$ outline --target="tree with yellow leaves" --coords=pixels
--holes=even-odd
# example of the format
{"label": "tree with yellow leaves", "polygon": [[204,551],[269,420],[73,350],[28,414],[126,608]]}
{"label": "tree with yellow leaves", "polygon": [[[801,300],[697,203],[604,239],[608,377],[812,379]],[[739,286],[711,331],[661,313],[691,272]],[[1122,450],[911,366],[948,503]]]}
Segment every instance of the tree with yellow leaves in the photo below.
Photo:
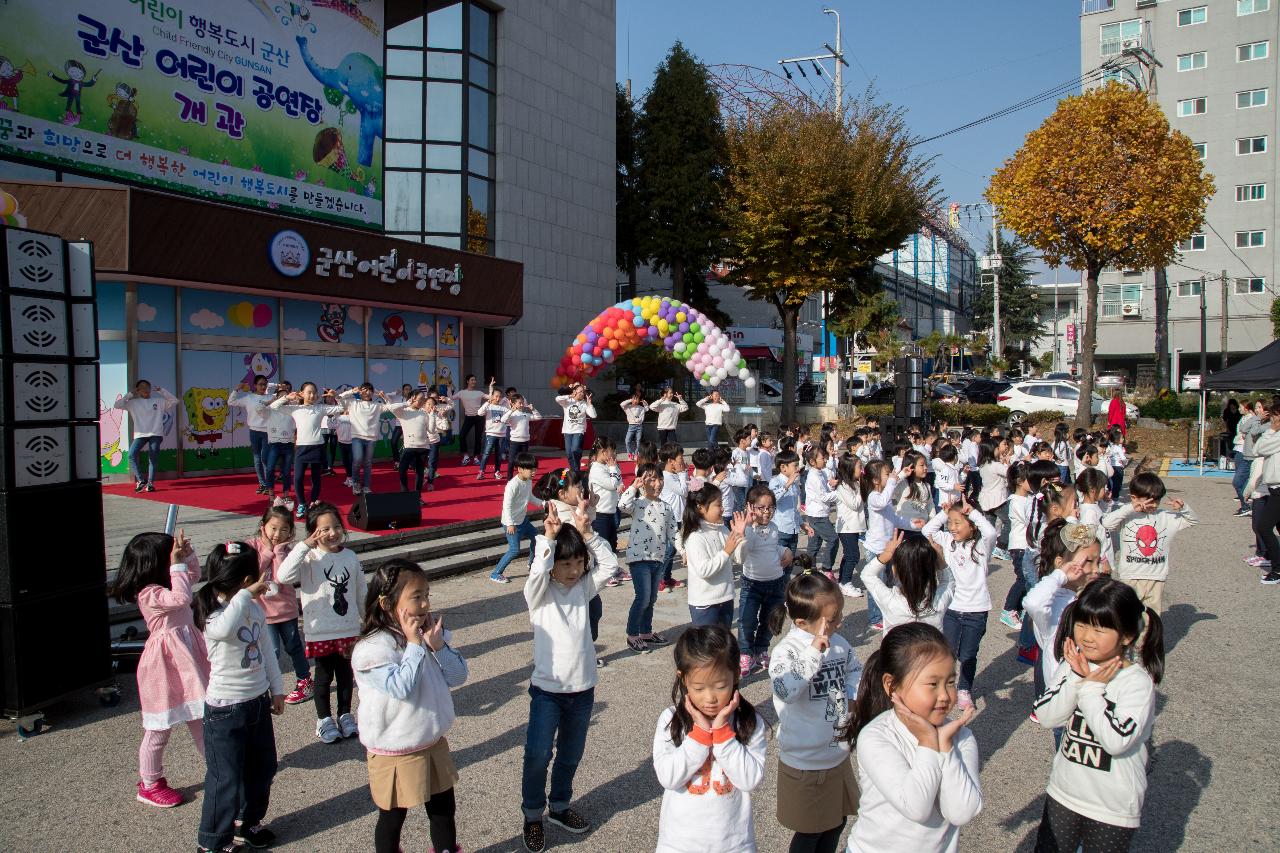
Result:
{"label": "tree with yellow leaves", "polygon": [[865,99],[856,101],[842,114],[814,103],[778,101],[752,110],[726,127],[730,163],[725,211],[731,270],[725,280],[745,288],[750,299],[770,302],[779,313],[784,334],[782,420],[794,421],[796,366],[796,329],[800,307],[816,292],[844,290],[863,280],[879,291],[879,280],[869,274],[879,256],[898,247],[923,223],[925,214],[934,201],[936,179],[929,174],[929,160],[915,155],[900,110]]}
{"label": "tree with yellow leaves", "polygon": [[1174,259],[1177,242],[1188,238],[1203,225],[1207,201],[1215,191],[1212,177],[1206,174],[1189,137],[1170,128],[1164,113],[1144,93],[1113,83],[1064,100],[1042,126],[1028,135],[1021,149],[994,174],[986,195],[995,206],[1002,223],[1040,251],[1049,266],[1063,264],[1085,273],[1087,310],[1081,350],[1084,358],[1076,424],[1090,424],[1098,311],[1098,277],[1104,268],[1140,269],[1166,265]]}

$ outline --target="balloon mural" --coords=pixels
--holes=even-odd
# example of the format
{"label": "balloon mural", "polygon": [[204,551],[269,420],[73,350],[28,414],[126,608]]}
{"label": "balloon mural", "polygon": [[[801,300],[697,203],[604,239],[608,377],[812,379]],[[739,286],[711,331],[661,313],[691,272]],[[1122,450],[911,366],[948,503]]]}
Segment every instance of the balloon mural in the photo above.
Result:
{"label": "balloon mural", "polygon": [[748,388],[755,387],[755,380],[737,349],[725,333],[694,307],[674,299],[646,296],[624,301],[606,309],[584,327],[567,349],[551,382],[553,388],[560,388],[581,380],[593,377],[623,354],[646,344],[660,345],[695,376],[704,387],[715,387],[728,377],[740,378]]}

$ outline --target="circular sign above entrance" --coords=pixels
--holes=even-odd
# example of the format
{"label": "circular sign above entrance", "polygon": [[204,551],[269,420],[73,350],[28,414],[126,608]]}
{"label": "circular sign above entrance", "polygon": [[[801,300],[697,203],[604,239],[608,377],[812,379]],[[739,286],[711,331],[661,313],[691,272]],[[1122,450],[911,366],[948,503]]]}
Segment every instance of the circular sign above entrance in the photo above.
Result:
{"label": "circular sign above entrance", "polygon": [[290,277],[297,277],[302,275],[308,267],[310,259],[310,249],[304,237],[292,230],[282,230],[273,237],[269,245],[270,258],[275,269],[283,275]]}

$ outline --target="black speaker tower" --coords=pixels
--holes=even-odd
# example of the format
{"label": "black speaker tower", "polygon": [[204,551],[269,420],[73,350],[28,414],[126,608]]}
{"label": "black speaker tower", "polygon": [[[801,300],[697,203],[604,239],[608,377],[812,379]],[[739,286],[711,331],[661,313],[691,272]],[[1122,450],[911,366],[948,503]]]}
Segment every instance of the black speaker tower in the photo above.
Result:
{"label": "black speaker tower", "polygon": [[923,359],[916,357],[904,357],[895,360],[895,392],[894,415],[895,421],[907,421],[913,424],[923,425],[927,412],[925,405],[925,386],[923,374]]}
{"label": "black speaker tower", "polygon": [[359,497],[347,515],[349,527],[369,531],[373,530],[404,529],[421,525],[421,498],[416,492],[401,492],[372,493],[366,492]]}
{"label": "black speaker tower", "polygon": [[[109,681],[112,675],[105,580],[105,548],[100,476],[98,353],[93,250],[89,242],[67,242],[54,235],[3,226],[0,230],[0,711],[21,718],[71,693]],[[58,554],[50,553],[44,533],[58,529]]]}

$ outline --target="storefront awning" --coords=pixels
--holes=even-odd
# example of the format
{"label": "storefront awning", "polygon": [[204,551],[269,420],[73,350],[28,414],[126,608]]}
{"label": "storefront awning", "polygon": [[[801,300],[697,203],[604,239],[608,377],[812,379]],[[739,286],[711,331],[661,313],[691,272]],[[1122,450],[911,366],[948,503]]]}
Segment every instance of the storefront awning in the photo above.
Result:
{"label": "storefront awning", "polygon": [[781,361],[779,354],[775,353],[772,348],[764,346],[742,346],[737,348],[740,355],[745,359],[765,359],[775,361]]}

